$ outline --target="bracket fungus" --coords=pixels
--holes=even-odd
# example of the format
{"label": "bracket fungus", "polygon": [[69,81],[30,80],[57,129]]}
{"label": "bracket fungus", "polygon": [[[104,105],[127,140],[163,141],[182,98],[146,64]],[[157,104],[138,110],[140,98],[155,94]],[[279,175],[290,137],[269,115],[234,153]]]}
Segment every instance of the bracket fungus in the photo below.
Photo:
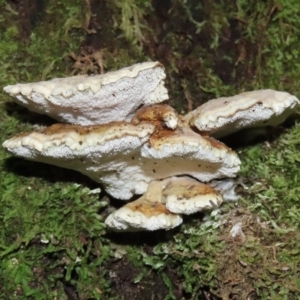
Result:
{"label": "bracket fungus", "polygon": [[294,110],[299,101],[296,97],[286,92],[276,91],[268,89],[241,93],[241,94],[230,97],[226,97],[210,100],[185,116],[186,120],[188,120],[191,126],[196,127],[201,133],[210,135],[219,138],[245,128],[268,126],[276,126],[283,122]]}
{"label": "bracket fungus", "polygon": [[[164,84],[165,73],[162,65],[156,62],[149,62],[136,65],[102,75],[98,75],[90,77],[82,76],[4,87],[5,91],[16,97],[18,102],[37,112],[45,113],[61,121],[72,124],[56,124],[36,132],[21,133],[3,143],[3,147],[12,154],[28,159],[76,170],[88,176],[103,185],[107,193],[118,199],[129,200],[135,195],[142,195],[138,199],[127,204],[109,215],[105,221],[107,226],[117,231],[171,229],[183,223],[181,215],[195,213],[203,210],[218,207],[224,199],[238,199],[234,191],[235,185],[233,179],[240,169],[240,160],[235,152],[222,143],[210,136],[218,137],[249,126],[277,125],[285,119],[299,102],[297,98],[287,93],[268,90],[250,92],[227,98],[213,99],[185,116],[178,115],[174,109],[162,102],[169,97]],[[225,178],[216,184],[209,181]]]}
{"label": "bracket fungus", "polygon": [[130,120],[137,108],[144,104],[152,104],[161,102],[168,99],[168,92],[164,85],[165,74],[163,66],[157,62],[144,62],[115,71],[100,75],[90,76],[85,75],[62,78],[57,78],[53,80],[22,84],[11,85],[4,87],[4,91],[13,96],[16,102],[35,112],[45,114],[61,122],[84,125],[101,124],[105,124],[114,121]]}
{"label": "bracket fungus", "polygon": [[[139,125],[126,122],[112,122],[107,124],[84,126],[79,125],[59,124],[53,125],[38,132],[22,133],[4,142],[3,146],[14,155],[37,161],[56,165],[78,171],[103,184],[107,192],[116,198],[127,200],[136,194],[141,194],[145,192],[149,183],[153,180],[166,178],[172,176],[186,174],[205,182],[222,177],[233,177],[239,169],[240,161],[237,154],[223,144],[215,140],[202,137],[183,125],[178,125],[176,129],[163,128],[163,124],[156,120],[150,122],[142,121]],[[149,112],[153,108],[149,106]]]}
{"label": "bracket fungus", "polygon": [[162,201],[162,195],[163,181],[153,181],[149,183],[146,193],[138,199],[127,204],[109,215],[105,221],[107,225],[117,231],[125,231],[147,230],[170,229],[174,228],[182,223],[182,217],[178,214],[171,212]]}
{"label": "bracket fungus", "polygon": [[176,178],[167,179],[168,181],[162,192],[162,201],[171,212],[181,214],[191,214],[202,211],[206,209],[210,209],[218,207],[223,201],[222,197],[220,193],[210,186],[202,183],[196,180],[189,177],[174,177]]}

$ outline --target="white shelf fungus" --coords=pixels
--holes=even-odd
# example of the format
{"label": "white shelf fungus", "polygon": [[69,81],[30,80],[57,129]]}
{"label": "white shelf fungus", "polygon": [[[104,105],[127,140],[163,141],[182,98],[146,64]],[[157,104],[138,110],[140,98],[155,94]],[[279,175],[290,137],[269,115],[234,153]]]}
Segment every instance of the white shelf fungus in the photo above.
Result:
{"label": "white shelf fungus", "polygon": [[85,126],[61,124],[54,125],[39,132],[24,133],[16,136],[4,142],[2,146],[15,155],[29,159],[71,169],[78,171],[103,184],[107,192],[116,198],[127,200],[136,194],[144,193],[150,181],[184,174],[189,175],[203,181],[208,181],[216,178],[233,177],[239,169],[240,161],[237,154],[223,144],[212,139],[204,138],[179,126],[175,131],[168,129],[157,129],[155,125],[146,122],[135,125],[123,122],[100,125]]}
{"label": "white shelf fungus", "polygon": [[[117,71],[91,77],[81,76],[5,87],[4,90],[17,98],[17,102],[36,112],[44,113],[61,121],[78,125],[58,124],[42,130],[16,135],[3,143],[3,147],[16,156],[78,171],[101,183],[109,194],[118,199],[128,200],[135,195],[142,195],[139,199],[125,205],[108,216],[105,222],[109,227],[117,231],[171,229],[183,223],[181,214],[189,214],[218,207],[225,200],[237,200],[238,196],[235,192],[235,182],[231,178],[235,177],[240,168],[240,160],[234,151],[208,135],[219,137],[246,127],[277,125],[286,119],[293,111],[299,100],[288,93],[269,90],[253,91],[227,98],[213,99],[185,116],[179,116],[174,109],[164,104],[157,104],[169,98],[164,84],[165,74],[162,65],[156,62],[149,62],[136,65]],[[237,223],[230,233],[233,238],[239,233],[240,228]],[[203,183],[222,178],[226,179],[207,185]]]}
{"label": "white shelf fungus", "polygon": [[286,92],[276,91],[268,89],[269,90],[260,90],[242,93],[231,97],[226,97],[210,100],[185,116],[185,120],[189,120],[191,126],[195,126],[200,132],[211,135],[218,138],[235,132],[244,128],[268,126],[276,126],[283,122],[294,110],[295,106],[299,104],[299,100],[294,96]]}
{"label": "white shelf fungus", "polygon": [[138,108],[144,104],[149,104],[158,103],[168,99],[168,92],[164,85],[165,74],[163,66],[157,62],[145,62],[101,75],[89,76],[84,75],[64,78],[57,78],[53,80],[22,84],[11,85],[4,87],[4,91],[14,97],[16,102],[26,107],[30,110],[47,115],[61,122],[84,125],[103,124],[114,121],[130,120]]}
{"label": "white shelf fungus", "polygon": [[202,211],[208,209],[213,209],[219,206],[223,201],[221,194],[208,185],[200,182],[194,179],[187,177],[175,177],[170,179],[169,179],[166,185],[163,189],[162,194],[162,201],[166,206],[168,210],[174,213],[183,214],[191,214]]}
{"label": "white shelf fungus", "polygon": [[135,201],[129,203],[114,212],[108,216],[105,222],[109,227],[117,231],[128,231],[147,230],[151,231],[155,230],[162,229],[168,230],[180,225],[182,222],[182,217],[169,211],[166,206],[161,203],[150,201],[142,197]]}

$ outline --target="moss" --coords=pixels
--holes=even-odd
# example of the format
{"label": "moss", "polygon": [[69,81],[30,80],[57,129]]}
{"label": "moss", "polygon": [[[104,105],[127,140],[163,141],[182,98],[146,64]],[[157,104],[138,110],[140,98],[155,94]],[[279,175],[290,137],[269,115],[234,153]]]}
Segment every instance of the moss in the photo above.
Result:
{"label": "moss", "polygon": [[[263,142],[251,141],[252,145],[237,148],[242,160],[242,169],[239,180],[248,187],[239,203],[229,203],[224,205],[218,215],[198,215],[186,218],[183,227],[170,232],[126,235],[106,234],[102,219],[106,212],[107,198],[89,192],[98,186],[74,172],[12,158],[0,149],[1,197],[0,269],[1,299],[45,298],[74,299],[141,299],[142,294],[145,300],[155,289],[157,299],[220,299],[297,299],[299,287],[298,271],[299,263],[299,191],[298,184],[300,128],[297,119],[285,125],[290,128],[277,131],[264,131]],[[16,1],[0,1],[0,41],[1,85],[45,79],[72,74],[115,69],[144,60],[160,60],[166,68],[172,105],[183,112],[211,98],[257,88],[275,88],[297,94],[299,68],[298,59],[299,21],[296,17],[300,12],[296,1],[220,1],[213,3],[209,1],[128,1],[24,1],[18,6]],[[29,128],[34,124],[52,124],[52,120],[44,118],[11,104],[8,96],[1,93],[0,120],[1,142],[13,134]],[[229,238],[229,231],[235,222],[242,222],[246,239],[244,243]],[[236,137],[236,141],[245,140],[243,134]]]}
{"label": "moss", "polygon": [[[298,295],[299,283],[296,267],[299,263],[299,252],[296,245],[299,239],[299,224],[298,220],[299,212],[297,205],[299,198],[297,182],[299,163],[297,149],[300,133],[298,124],[279,136],[272,142],[244,149],[240,152],[243,162],[243,167],[241,173],[243,180],[248,186],[240,205],[238,213],[239,217],[243,216],[243,230],[247,238],[245,242],[241,244],[231,241],[225,248],[227,259],[220,264],[220,278],[223,282],[221,291],[225,294],[225,298],[233,295],[237,298],[243,296],[242,298],[257,295],[263,299],[296,299]],[[237,213],[232,210],[229,220],[234,224],[237,218]],[[228,278],[235,278],[232,283]],[[228,262],[233,266],[228,268]],[[234,270],[234,274],[229,272]]]}
{"label": "moss", "polygon": [[[92,298],[99,299],[101,292],[97,287],[101,281],[101,288],[108,287],[104,278],[107,270],[99,267],[110,254],[110,250],[103,236],[104,228],[99,212],[104,203],[100,201],[98,196],[89,194],[89,188],[71,183],[82,181],[76,174],[29,164],[21,160],[9,160],[7,154],[1,150],[1,181],[0,185],[1,211],[0,215],[2,227],[0,236],[1,258],[1,298],[6,299],[23,298],[45,299],[45,295],[50,298],[67,299],[65,290],[67,286],[77,285],[77,295],[83,298]],[[81,26],[86,8],[81,1],[73,0],[66,4],[62,1],[44,1],[41,7],[41,2],[31,2],[31,11],[22,13],[22,7],[6,1],[1,3],[0,32],[1,69],[0,82],[1,86],[9,84],[45,79],[50,77],[63,76],[72,64],[67,55],[77,50],[84,37],[84,31]],[[32,123],[38,122],[44,119],[24,109],[6,103],[9,97],[2,93],[0,122],[1,126],[1,142],[12,134],[30,127]],[[56,179],[61,179],[61,183],[55,183]],[[69,182],[63,179],[70,177]],[[75,284],[72,278],[77,278]],[[40,169],[38,177],[36,173]]]}

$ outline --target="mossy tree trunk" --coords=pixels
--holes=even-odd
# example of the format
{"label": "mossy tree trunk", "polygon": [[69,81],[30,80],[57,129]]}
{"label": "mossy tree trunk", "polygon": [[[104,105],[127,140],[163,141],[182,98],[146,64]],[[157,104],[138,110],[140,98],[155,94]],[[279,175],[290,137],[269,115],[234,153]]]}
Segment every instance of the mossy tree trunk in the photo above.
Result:
{"label": "mossy tree trunk", "polygon": [[[299,249],[299,158],[300,128],[291,121],[291,128],[265,134],[264,139],[268,141],[238,149],[244,166],[239,179],[249,189],[242,189],[242,199],[237,203],[226,203],[218,214],[189,216],[181,228],[170,232],[119,234],[106,233],[103,218],[112,205],[107,196],[90,193],[98,185],[73,172],[10,157],[0,149],[0,216],[2,227],[0,236],[1,258],[0,293],[1,299],[174,299],[298,299],[300,294],[299,271],[300,254]],[[298,94],[299,78],[300,4],[295,0],[266,1],[242,0],[231,1],[159,0],[124,0],[120,1],[88,0],[0,1],[0,80],[1,86],[83,73],[101,73],[146,60],[159,60],[166,68],[170,102],[181,114],[214,97],[227,96],[247,90],[271,88]],[[7,95],[1,92],[0,111],[1,142],[10,136],[33,126],[53,124],[53,120],[34,114],[13,104]],[[247,241],[237,241],[229,238],[230,228],[240,221]]]}

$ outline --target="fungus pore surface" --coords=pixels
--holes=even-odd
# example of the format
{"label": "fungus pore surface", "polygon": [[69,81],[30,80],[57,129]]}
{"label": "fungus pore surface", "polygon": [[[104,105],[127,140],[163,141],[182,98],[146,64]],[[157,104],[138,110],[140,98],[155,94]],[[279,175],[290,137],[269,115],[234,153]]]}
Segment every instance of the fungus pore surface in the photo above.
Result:
{"label": "fungus pore surface", "polygon": [[130,120],[140,106],[144,104],[158,103],[168,99],[168,92],[164,85],[165,74],[163,66],[157,62],[143,62],[117,71],[109,72],[105,74],[92,76],[83,75],[64,78],[57,78],[53,80],[22,84],[11,85],[4,87],[4,91],[13,96],[15,101],[33,111],[44,114],[56,119],[61,122],[84,125],[101,124],[105,124],[114,121]]}

